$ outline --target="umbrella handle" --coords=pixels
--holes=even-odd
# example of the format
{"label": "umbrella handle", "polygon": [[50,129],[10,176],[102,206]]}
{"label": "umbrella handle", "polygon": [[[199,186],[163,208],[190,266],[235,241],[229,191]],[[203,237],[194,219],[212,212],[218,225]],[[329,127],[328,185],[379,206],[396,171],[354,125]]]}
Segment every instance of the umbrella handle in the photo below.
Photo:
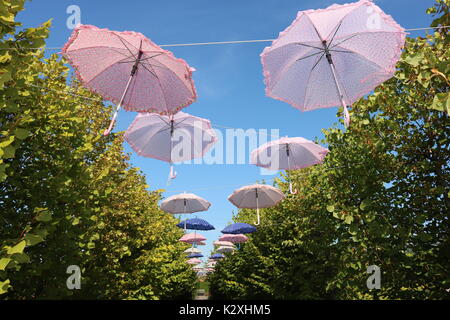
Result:
{"label": "umbrella handle", "polygon": [[118,110],[117,110],[114,115],[107,130],[105,130],[103,134],[104,136],[108,136],[111,132],[115,124],[118,112]]}
{"label": "umbrella handle", "polygon": [[293,195],[298,193],[298,191],[296,188],[294,192],[293,187],[293,185],[291,181],[289,184],[289,190],[290,194],[291,194]]}
{"label": "umbrella handle", "polygon": [[129,78],[122,96],[114,114],[113,119],[112,119],[108,129],[104,131],[103,135],[106,136],[108,136],[112,130],[114,126],[118,113],[125,99],[126,94],[127,94],[130,87],[131,82],[135,73],[132,72]]}
{"label": "umbrella handle", "polygon": [[344,105],[344,124],[346,128],[348,128],[350,124],[350,115],[348,109],[346,105]]}
{"label": "umbrella handle", "polygon": [[177,173],[178,172],[174,171],[173,164],[170,165],[170,170],[167,183],[169,185],[171,180],[175,179],[177,177]]}
{"label": "umbrella handle", "polygon": [[260,219],[259,208],[257,208],[257,222],[255,224],[256,226],[260,225]]}

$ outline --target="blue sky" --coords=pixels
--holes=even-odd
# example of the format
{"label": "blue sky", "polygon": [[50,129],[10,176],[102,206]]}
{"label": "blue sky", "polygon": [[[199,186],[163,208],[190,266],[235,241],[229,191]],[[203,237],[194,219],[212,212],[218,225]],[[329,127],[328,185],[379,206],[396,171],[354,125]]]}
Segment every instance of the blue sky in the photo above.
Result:
{"label": "blue sky", "polygon": [[[47,47],[62,47],[72,32],[65,26],[69,15],[65,12],[69,5],[78,5],[81,10],[81,23],[119,31],[131,30],[141,32],[159,45],[181,43],[263,39],[273,39],[290,24],[301,10],[324,8],[334,3],[347,3],[351,0],[245,0],[230,0],[226,1],[210,0],[174,1],[136,0],[121,1],[101,0],[34,0],[26,4],[26,10],[18,17],[25,27],[34,27],[51,18],[53,23]],[[337,121],[335,108],[302,113],[287,104],[265,96],[260,53],[269,43],[252,43],[168,48],[195,68],[194,79],[199,97],[197,102],[182,111],[208,119],[215,125],[246,129],[279,129],[281,136],[299,136],[311,139],[322,136],[321,129],[329,127]],[[166,183],[169,169],[168,164],[157,160],[140,157],[133,153],[130,161],[145,173],[150,189],[166,189],[165,197],[180,192],[193,192],[213,203],[210,210],[196,215],[207,220],[215,226],[217,230],[200,233],[206,236],[208,245],[201,248],[207,256],[212,248],[212,242],[220,236],[220,232],[231,219],[232,210],[237,210],[226,200],[235,188],[274,176],[261,176],[259,168],[249,165],[177,165],[178,176],[168,187]],[[430,26],[431,17],[425,14],[425,10],[434,4],[434,0],[376,0],[376,4],[406,29]],[[121,110],[116,130],[125,130],[137,114]],[[410,36],[420,36],[425,32],[412,32]],[[125,142],[125,150],[132,153],[131,149]]]}

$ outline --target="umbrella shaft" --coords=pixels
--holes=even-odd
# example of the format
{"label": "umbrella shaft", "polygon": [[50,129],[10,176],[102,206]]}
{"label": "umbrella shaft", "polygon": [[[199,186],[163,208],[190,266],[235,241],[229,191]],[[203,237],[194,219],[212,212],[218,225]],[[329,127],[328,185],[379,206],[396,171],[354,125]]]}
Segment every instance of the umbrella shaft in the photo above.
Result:
{"label": "umbrella shaft", "polygon": [[343,94],[337,78],[335,67],[332,61],[330,64],[330,67],[333,75],[333,77],[338,94],[343,108],[347,107],[346,106],[346,102],[345,102]]}
{"label": "umbrella shaft", "polygon": [[125,97],[128,92],[132,79],[134,75],[130,75],[129,79],[126,86],[123,94],[119,103],[117,107],[116,112],[120,109],[122,105],[124,100],[125,100]]}

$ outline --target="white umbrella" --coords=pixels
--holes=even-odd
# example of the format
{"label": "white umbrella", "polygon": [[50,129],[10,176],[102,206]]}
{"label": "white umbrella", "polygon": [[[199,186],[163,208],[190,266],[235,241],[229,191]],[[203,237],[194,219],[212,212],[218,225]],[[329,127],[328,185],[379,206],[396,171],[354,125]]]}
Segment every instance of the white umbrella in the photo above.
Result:
{"label": "white umbrella", "polygon": [[160,208],[164,211],[173,214],[189,214],[208,210],[211,205],[208,201],[194,194],[190,193],[182,193],[169,197],[161,202]]}
{"label": "white umbrella", "polygon": [[216,246],[225,246],[234,247],[234,244],[232,242],[224,241],[214,241],[213,245],[214,244]]}
{"label": "white umbrella", "polygon": [[220,247],[216,250],[216,251],[220,253],[231,252],[235,251],[236,249],[237,248],[226,246],[222,246]]}
{"label": "white umbrella", "polygon": [[253,184],[255,185],[246,186],[236,190],[228,198],[229,201],[239,208],[244,208],[257,209],[257,216],[258,220],[255,226],[260,224],[259,208],[266,208],[274,206],[284,199],[285,195],[278,189],[274,187],[267,185],[257,184]]}
{"label": "white umbrella", "polygon": [[202,251],[197,248],[192,247],[190,248],[185,250],[184,253],[189,253],[187,254],[196,253],[202,253],[200,252]]}
{"label": "white umbrella", "polygon": [[[292,170],[306,168],[323,162],[324,157],[328,154],[329,150],[311,141],[301,137],[297,137],[291,138],[285,137],[278,140],[267,143],[252,151],[251,156],[251,163],[261,167],[273,170]],[[290,181],[289,185],[290,193],[295,194],[296,192],[292,188],[292,184]]]}

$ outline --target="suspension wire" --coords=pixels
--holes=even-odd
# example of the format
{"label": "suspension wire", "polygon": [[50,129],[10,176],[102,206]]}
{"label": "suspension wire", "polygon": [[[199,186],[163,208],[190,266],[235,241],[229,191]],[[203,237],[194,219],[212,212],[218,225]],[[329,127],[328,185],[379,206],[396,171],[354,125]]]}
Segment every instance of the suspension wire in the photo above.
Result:
{"label": "suspension wire", "polygon": [[[196,46],[214,45],[231,44],[236,44],[253,43],[272,42],[277,39],[260,39],[258,40],[247,40],[225,41],[202,42],[194,43],[188,43],[170,44],[158,45],[161,47],[173,47]],[[63,47],[40,47],[38,48],[0,48],[0,50],[61,50]],[[450,26],[439,26],[437,27],[428,27],[418,28],[404,29],[405,32],[412,31],[421,31],[426,30],[439,29],[450,28]]]}
{"label": "suspension wire", "polygon": [[[200,191],[213,190],[229,188],[235,188],[243,185],[239,185],[233,184],[235,185],[224,185],[212,187],[207,188],[207,187],[200,188],[190,189],[190,191]],[[340,166],[324,168],[323,171],[327,172],[328,171],[345,168],[349,168],[349,166],[345,165]],[[277,177],[269,179],[264,179],[265,182],[273,182],[276,180],[282,178],[280,177]],[[304,176],[314,174],[310,172],[301,172],[297,174],[300,176]],[[181,193],[185,191],[173,190],[172,190],[170,191],[166,191],[163,193]],[[363,164],[363,162],[359,163],[356,163],[355,166]],[[254,183],[254,181],[247,184],[244,184],[246,185]]]}

